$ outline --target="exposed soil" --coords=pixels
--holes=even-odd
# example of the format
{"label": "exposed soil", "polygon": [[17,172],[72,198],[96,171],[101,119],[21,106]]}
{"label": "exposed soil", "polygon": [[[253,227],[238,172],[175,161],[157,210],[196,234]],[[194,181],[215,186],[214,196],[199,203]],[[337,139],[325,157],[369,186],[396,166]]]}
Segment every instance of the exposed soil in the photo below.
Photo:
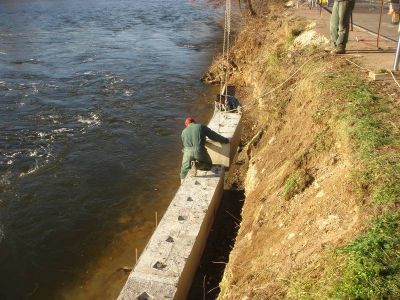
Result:
{"label": "exposed soil", "polygon": [[[324,39],[317,35],[308,22],[295,16],[280,5],[263,6],[257,1],[257,6],[263,8],[257,17],[249,18],[236,37],[232,52],[232,81],[237,87],[238,97],[244,106],[245,130],[237,158],[236,166],[227,179],[227,186],[236,185],[239,190],[245,190],[246,199],[242,210],[240,228],[220,285],[219,299],[277,299],[298,297],[290,294],[291,282],[297,276],[322,276],[332,251],[351,241],[362,232],[377,213],[375,208],[359,195],[354,178],[355,173],[359,166],[344,124],[340,119],[340,109],[346,105],[337,95],[335,91],[324,86],[329,83],[329,74],[335,78],[338,68],[365,76],[342,58],[330,56],[323,51]],[[212,256],[205,255],[190,299],[202,299],[202,290],[208,291],[217,285],[207,274],[205,287],[201,284],[203,276],[215,268],[211,261],[227,262],[223,250]],[[218,56],[203,79],[212,83],[217,82],[222,68]],[[380,90],[394,101],[400,96],[397,89],[390,83]],[[209,242],[208,248],[220,239],[219,235]],[[205,298],[213,300],[215,295],[213,291]],[[229,220],[230,216],[223,216],[222,220]],[[224,235],[229,230],[219,233]]]}

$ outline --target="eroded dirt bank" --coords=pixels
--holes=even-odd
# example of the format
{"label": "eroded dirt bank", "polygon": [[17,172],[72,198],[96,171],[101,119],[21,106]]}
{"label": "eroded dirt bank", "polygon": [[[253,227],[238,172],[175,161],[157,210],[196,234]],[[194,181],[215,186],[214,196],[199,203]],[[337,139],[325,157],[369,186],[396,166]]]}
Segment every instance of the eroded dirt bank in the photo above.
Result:
{"label": "eroded dirt bank", "polygon": [[[313,33],[313,24],[294,16],[292,10],[284,8],[281,3],[266,3],[253,1],[258,15],[246,18],[243,26],[236,36],[232,51],[232,82],[237,86],[237,94],[244,106],[245,130],[237,162],[226,185],[234,183],[236,189],[244,189],[246,195],[239,232],[220,286],[219,299],[274,299],[375,298],[400,297],[400,227],[398,206],[400,193],[399,122],[399,91],[390,83],[368,83],[366,74],[346,61],[355,57],[333,57],[323,51],[325,39]],[[205,78],[210,81],[217,81],[222,68],[217,57]]]}

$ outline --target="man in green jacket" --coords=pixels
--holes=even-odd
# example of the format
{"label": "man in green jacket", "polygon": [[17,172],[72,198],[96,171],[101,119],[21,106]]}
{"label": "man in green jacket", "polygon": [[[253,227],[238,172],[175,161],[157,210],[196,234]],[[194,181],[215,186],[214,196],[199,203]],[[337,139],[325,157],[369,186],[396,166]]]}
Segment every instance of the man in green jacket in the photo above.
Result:
{"label": "man in green jacket", "polygon": [[345,54],[346,50],[346,45],[348,41],[351,15],[355,4],[355,0],[335,0],[333,5],[331,18],[330,22],[331,42],[334,49],[332,52],[334,54]]}
{"label": "man in green jacket", "polygon": [[185,128],[182,132],[181,137],[184,148],[183,153],[184,151],[180,176],[182,181],[186,176],[191,167],[192,162],[194,163],[196,168],[200,170],[210,170],[212,166],[212,162],[210,157],[205,146],[206,136],[212,140],[222,143],[229,143],[229,139],[226,138],[213,131],[208,127],[204,125],[196,123],[193,118],[189,117],[185,121]]}

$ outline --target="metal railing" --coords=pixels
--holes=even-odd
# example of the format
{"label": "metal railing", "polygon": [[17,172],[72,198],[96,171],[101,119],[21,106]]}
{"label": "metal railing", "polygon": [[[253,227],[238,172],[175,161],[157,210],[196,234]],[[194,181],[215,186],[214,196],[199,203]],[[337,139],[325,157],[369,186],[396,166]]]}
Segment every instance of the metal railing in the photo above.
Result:
{"label": "metal railing", "polygon": [[397,48],[394,61],[393,68],[394,71],[399,71],[400,57],[400,25],[399,23],[399,27],[398,31],[399,35],[397,44]]}

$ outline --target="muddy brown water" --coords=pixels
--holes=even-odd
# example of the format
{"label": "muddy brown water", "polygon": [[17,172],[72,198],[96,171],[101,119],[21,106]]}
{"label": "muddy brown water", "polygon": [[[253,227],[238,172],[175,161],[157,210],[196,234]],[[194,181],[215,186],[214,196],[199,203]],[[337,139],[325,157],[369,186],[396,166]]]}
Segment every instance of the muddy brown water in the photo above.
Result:
{"label": "muddy brown water", "polygon": [[1,0],[0,5],[0,275],[0,299],[115,299],[128,275],[122,268],[132,267],[135,261],[135,247],[141,252],[154,229],[156,210],[161,217],[178,187],[181,156],[180,134],[184,117],[189,114],[204,122],[209,119],[212,109],[211,103],[216,90],[203,85],[199,79],[220,46],[221,28],[217,25],[222,13],[200,1],[178,0],[112,0],[81,1],[73,0]]}

